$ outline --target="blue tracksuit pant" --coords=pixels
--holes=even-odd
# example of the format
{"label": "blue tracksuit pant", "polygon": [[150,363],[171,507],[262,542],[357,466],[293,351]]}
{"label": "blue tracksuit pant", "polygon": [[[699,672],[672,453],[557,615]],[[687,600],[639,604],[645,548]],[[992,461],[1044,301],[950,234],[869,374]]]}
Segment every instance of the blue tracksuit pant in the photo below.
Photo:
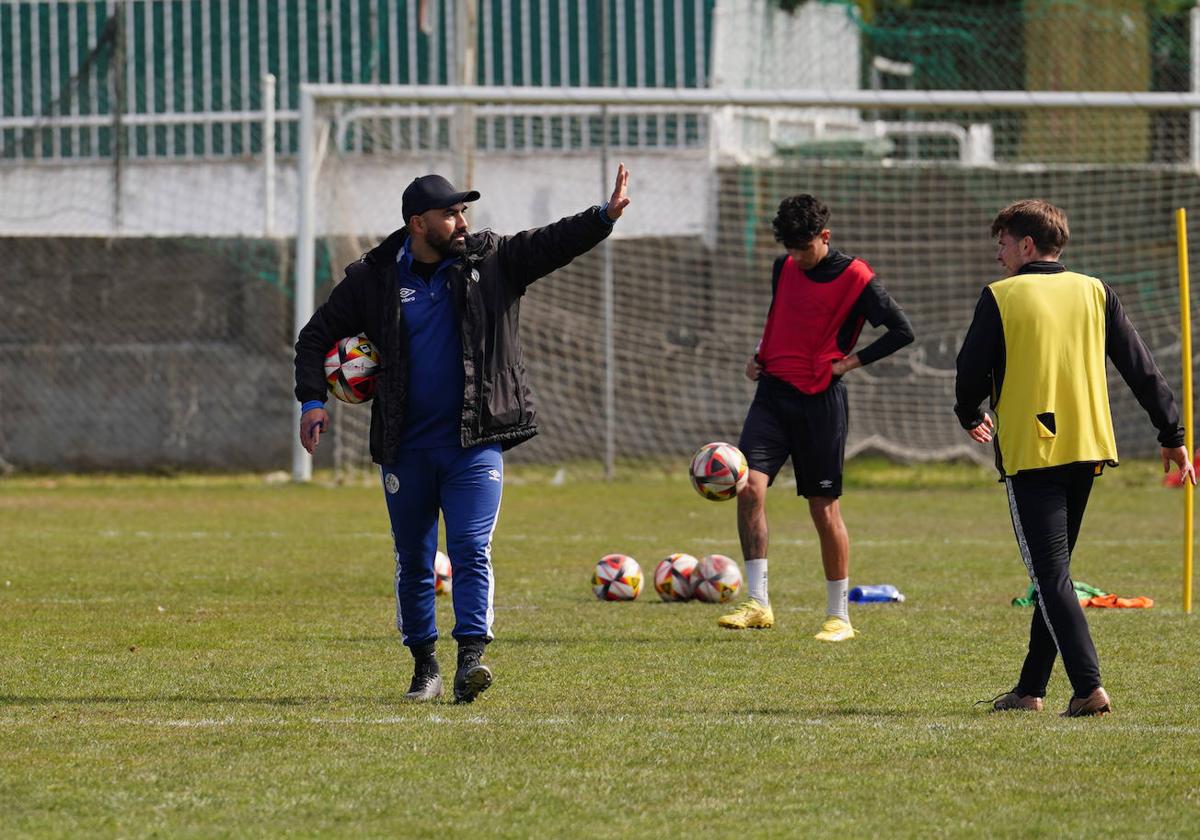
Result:
{"label": "blue tracksuit pant", "polygon": [[445,516],[447,547],[453,573],[452,599],[456,621],[453,638],[475,637],[492,638],[494,577],[491,562],[491,541],[499,513],[503,482],[503,463],[500,445],[463,449],[457,446],[406,450],[401,462],[380,467],[395,548],[395,588],[397,604],[397,626],[405,646],[421,645],[437,639],[434,564],[438,535],[439,511]]}

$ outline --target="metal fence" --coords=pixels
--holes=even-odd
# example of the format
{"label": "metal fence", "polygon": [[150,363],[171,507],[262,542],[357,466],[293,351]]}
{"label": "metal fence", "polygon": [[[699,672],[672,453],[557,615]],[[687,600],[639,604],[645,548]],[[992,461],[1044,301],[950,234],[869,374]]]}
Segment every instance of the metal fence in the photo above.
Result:
{"label": "metal fence", "polygon": [[[441,84],[463,82],[462,51],[456,45],[468,5],[457,0],[421,3],[388,0],[18,0],[0,4],[0,160],[63,160],[125,157],[145,159],[234,157],[261,153],[262,79],[267,72],[278,78],[279,153],[297,151],[294,123],[302,82]],[[487,85],[595,85],[700,87],[708,83],[713,0],[486,0],[470,7],[475,13],[475,83]],[[484,143],[495,149],[517,141],[508,123],[481,122]]]}

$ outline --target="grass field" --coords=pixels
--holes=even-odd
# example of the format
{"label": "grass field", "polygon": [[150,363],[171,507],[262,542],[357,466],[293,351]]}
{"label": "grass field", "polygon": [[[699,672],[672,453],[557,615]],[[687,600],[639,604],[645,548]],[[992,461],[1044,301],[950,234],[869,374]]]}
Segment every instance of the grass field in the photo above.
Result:
{"label": "grass field", "polygon": [[[379,489],[267,484],[260,478],[17,478],[0,481],[0,836],[750,837],[985,836],[1198,836],[1200,827],[1200,618],[1180,612],[1180,492],[1160,488],[1156,464],[1127,464],[1098,481],[1074,563],[1076,578],[1115,593],[1155,597],[1154,610],[1088,612],[1116,713],[1103,719],[1063,720],[1053,713],[991,715],[971,704],[1012,687],[1022,657],[1030,612],[1008,605],[1026,586],[1001,489],[987,471],[971,467],[904,468],[859,460],[852,465],[843,507],[852,539],[852,583],[895,583],[909,596],[905,604],[851,606],[861,638],[836,646],[812,641],[823,615],[824,589],[813,533],[802,503],[784,486],[771,490],[773,631],[738,634],[716,628],[719,605],[660,603],[651,590],[635,603],[601,604],[589,592],[590,567],[604,552],[629,552],[650,572],[658,559],[674,551],[737,554],[733,504],[705,503],[680,478],[553,485],[536,471],[511,470],[495,544],[497,640],[487,653],[497,684],[473,706],[403,704],[411,667],[394,631],[387,521]],[[1047,701],[1055,713],[1065,706],[1070,689],[1059,667]],[[445,602],[438,612],[446,640],[453,621]],[[444,670],[452,668],[453,645],[439,649]]]}

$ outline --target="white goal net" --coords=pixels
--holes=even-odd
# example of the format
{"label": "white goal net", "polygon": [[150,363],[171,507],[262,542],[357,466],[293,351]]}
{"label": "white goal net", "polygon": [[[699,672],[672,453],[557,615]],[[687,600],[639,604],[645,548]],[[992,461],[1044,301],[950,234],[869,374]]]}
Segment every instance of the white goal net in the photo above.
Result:
{"label": "white goal net", "polygon": [[[1183,205],[1200,213],[1200,180],[1189,162],[1189,95],[1009,94],[864,91],[829,92],[830,101],[803,101],[803,92],[441,88],[312,87],[307,125],[312,242],[317,301],[323,300],[342,268],[400,225],[400,194],[414,176],[436,171],[483,194],[471,211],[471,225],[512,234],[605,201],[619,160],[631,170],[631,206],[605,246],[533,285],[522,302],[522,336],[541,434],[511,453],[518,462],[673,465],[711,439],[736,440],[754,388],[742,372],[759,339],[770,297],[770,264],[781,251],[770,230],[777,205],[787,195],[810,192],[832,206],[833,247],[865,258],[914,324],[916,344],[846,377],[852,413],[848,456],[872,451],[903,459],[990,458],[990,452],[967,442],[952,413],[955,357],[982,286],[1000,277],[989,225],[999,208],[1016,199],[1042,196],[1067,210],[1072,236],[1063,261],[1112,284],[1175,389],[1180,384],[1180,322],[1173,211]],[[1111,387],[1121,454],[1141,457],[1156,452],[1154,431],[1114,370]],[[339,468],[345,476],[368,465],[365,406],[337,406],[335,431]],[[866,325],[859,348],[878,334]]]}

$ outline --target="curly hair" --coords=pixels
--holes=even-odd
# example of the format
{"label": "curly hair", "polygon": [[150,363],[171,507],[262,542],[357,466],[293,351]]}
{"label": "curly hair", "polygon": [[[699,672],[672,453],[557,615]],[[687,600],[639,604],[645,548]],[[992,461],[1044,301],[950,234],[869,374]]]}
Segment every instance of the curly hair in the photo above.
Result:
{"label": "curly hair", "polygon": [[1061,254],[1069,238],[1069,228],[1066,215],[1061,209],[1046,201],[1039,199],[1028,199],[1009,204],[995,218],[990,229],[993,238],[1005,232],[1018,240],[1029,235],[1039,253],[1056,256]]}
{"label": "curly hair", "polygon": [[786,247],[803,247],[826,228],[830,215],[829,207],[810,194],[799,194],[783,199],[773,222],[774,238]]}

